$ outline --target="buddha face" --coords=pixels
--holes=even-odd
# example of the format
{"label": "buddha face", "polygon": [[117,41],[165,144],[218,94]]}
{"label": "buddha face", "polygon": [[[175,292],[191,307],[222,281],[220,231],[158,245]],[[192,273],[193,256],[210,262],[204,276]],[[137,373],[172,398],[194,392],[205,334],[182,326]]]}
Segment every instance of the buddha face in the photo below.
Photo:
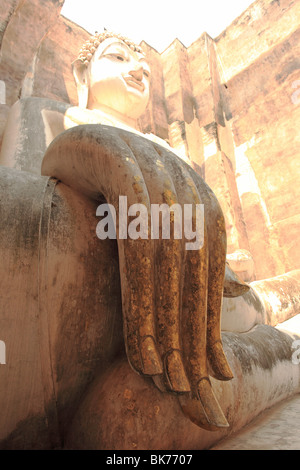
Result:
{"label": "buddha face", "polygon": [[150,69],[143,54],[133,50],[122,41],[116,38],[108,38],[101,43],[95,52],[86,70],[84,80],[88,89],[88,96],[87,109],[98,109],[127,116],[132,119],[136,119],[145,111],[149,98]]}

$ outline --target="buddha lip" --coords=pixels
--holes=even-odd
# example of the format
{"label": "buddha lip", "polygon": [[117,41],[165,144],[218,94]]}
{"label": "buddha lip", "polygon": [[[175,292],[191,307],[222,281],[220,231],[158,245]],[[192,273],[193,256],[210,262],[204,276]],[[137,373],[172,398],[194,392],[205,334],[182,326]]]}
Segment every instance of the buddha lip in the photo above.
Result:
{"label": "buddha lip", "polygon": [[125,77],[124,79],[125,81],[128,85],[133,87],[139,90],[140,91],[144,91],[145,87],[144,83],[136,80],[134,78],[130,77]]}

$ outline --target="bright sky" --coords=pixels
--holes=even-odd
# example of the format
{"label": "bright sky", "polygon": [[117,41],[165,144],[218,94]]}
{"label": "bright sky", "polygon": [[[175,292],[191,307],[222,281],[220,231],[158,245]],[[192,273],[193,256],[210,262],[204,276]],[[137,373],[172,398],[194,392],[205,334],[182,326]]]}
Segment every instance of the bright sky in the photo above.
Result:
{"label": "bright sky", "polygon": [[61,13],[65,16],[81,26],[91,33],[102,32],[103,28],[126,36],[139,44],[143,39],[160,53],[177,38],[187,47],[205,32],[214,38],[216,37],[253,3],[253,0],[149,0],[65,0]]}

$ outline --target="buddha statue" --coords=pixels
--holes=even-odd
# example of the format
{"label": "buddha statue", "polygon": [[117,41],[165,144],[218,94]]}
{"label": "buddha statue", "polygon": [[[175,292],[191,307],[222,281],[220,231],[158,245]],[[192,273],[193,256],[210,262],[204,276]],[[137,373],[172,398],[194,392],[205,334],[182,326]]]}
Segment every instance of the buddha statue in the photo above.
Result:
{"label": "buddha statue", "polygon": [[[205,231],[203,245],[196,250],[187,251],[182,239],[151,240],[151,236],[134,240],[118,238],[118,245],[122,292],[124,330],[127,356],[132,367],[137,373],[150,376],[161,390],[177,393],[184,412],[200,425],[211,429],[227,426],[227,422],[215,397],[209,380],[208,365],[212,368],[214,376],[221,380],[230,380],[232,375],[222,347],[220,322],[226,259],[226,237],[224,219],[216,198],[201,178],[179,157],[151,137],[147,139],[136,130],[136,119],[145,111],[149,97],[150,69],[140,48],[123,38],[106,33],[92,37],[82,49],[73,66],[79,94],[79,108],[69,108],[65,114],[70,129],[56,138],[47,149],[42,164],[42,174],[55,177],[90,197],[97,198],[99,193],[118,211],[118,197],[126,194],[129,206],[139,203],[145,205],[150,218],[152,204],[188,204],[205,206]],[[78,127],[79,122],[97,123]],[[114,124],[113,128],[103,126]]]}
{"label": "buddha statue", "polygon": [[[80,214],[88,224],[92,221],[86,211],[96,210],[98,204],[105,202],[116,209],[117,252],[122,306],[123,332],[127,359],[132,369],[145,380],[146,390],[151,390],[152,381],[161,396],[177,400],[185,418],[202,429],[212,431],[228,428],[228,422],[213,390],[210,377],[217,383],[231,381],[233,374],[224,351],[221,333],[221,313],[223,296],[232,298],[243,295],[250,287],[238,279],[226,263],[226,235],[224,218],[219,203],[211,190],[185,159],[178,155],[160,138],[142,134],[137,128],[137,120],[146,108],[149,98],[151,72],[141,48],[122,36],[106,32],[92,36],[82,48],[72,67],[78,91],[79,106],[75,106],[32,98],[14,104],[3,141],[0,159],[2,165],[22,171],[8,177],[24,178],[28,171],[35,174],[26,177],[41,189],[42,209],[39,228],[39,260],[43,263],[39,271],[49,281],[49,286],[39,290],[39,297],[45,303],[51,298],[56,299],[55,287],[59,277],[56,264],[50,272],[46,265],[54,263],[48,255],[43,258],[43,247],[59,246],[59,240],[49,243],[49,219],[55,229],[55,207],[66,201],[65,215],[57,209],[64,228],[78,224],[79,216],[72,220],[73,213]],[[191,205],[193,227],[197,226],[197,207],[204,205],[203,239],[197,249],[186,250],[186,239],[172,236],[168,239],[151,238],[151,204],[183,207]],[[85,318],[84,329],[91,323],[97,328],[97,314],[101,332],[90,348],[95,351],[100,342],[111,344],[101,359],[105,366],[92,386],[87,405],[83,399],[79,420],[79,429],[87,407],[91,417],[91,403],[101,402],[102,373],[114,391],[117,382],[110,378],[110,361],[116,358],[120,343],[120,325],[113,315],[114,330],[108,319],[110,307],[102,317],[101,307],[90,320],[80,308],[78,316]],[[147,208],[147,235],[136,239],[121,236],[118,222],[120,196],[126,196],[128,205],[141,204]],[[63,365],[64,358],[62,354],[56,380],[63,382],[63,397],[59,419],[51,410],[52,421],[60,421],[65,432],[75,413],[74,408],[84,393],[85,381],[74,399],[68,388],[76,388],[72,381],[77,366],[68,371],[68,381],[64,376],[68,368]],[[62,330],[57,326],[55,334],[61,333],[60,352],[73,340],[68,333],[72,319],[63,320],[65,310],[73,311],[66,299],[57,309],[56,325],[64,325]],[[112,268],[96,267],[96,261],[92,262],[94,279],[110,277],[117,286],[115,257],[109,240],[97,240],[101,250],[108,250],[112,259]],[[66,247],[67,256],[72,257],[73,269],[70,277],[75,276],[78,255],[75,248],[83,247],[89,228],[79,228]],[[118,361],[115,368],[125,381],[124,363]],[[97,285],[108,296],[113,287],[108,281],[105,287]],[[42,318],[43,328],[48,321],[50,333],[54,336],[52,322]],[[171,233],[175,233],[175,216],[170,216]],[[73,321],[77,347],[81,337]],[[30,117],[34,106],[35,113],[24,127],[24,116]],[[61,255],[54,260],[63,272]],[[111,309],[118,310],[117,292]],[[124,398],[132,393],[125,386]],[[85,292],[85,284],[79,283],[77,287]],[[80,291],[72,305],[80,302]],[[45,383],[52,382],[47,371]],[[96,251],[94,240],[90,252]],[[67,354],[70,363],[76,360]],[[93,281],[88,277],[89,288]]]}

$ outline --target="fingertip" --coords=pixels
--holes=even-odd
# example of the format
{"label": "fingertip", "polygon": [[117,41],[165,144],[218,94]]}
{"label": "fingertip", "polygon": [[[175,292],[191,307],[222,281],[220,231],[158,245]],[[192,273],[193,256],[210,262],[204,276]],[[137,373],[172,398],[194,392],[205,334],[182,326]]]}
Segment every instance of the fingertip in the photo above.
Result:
{"label": "fingertip", "polygon": [[173,350],[167,354],[165,360],[165,364],[166,374],[171,390],[175,392],[188,392],[191,390],[189,381],[186,375],[181,356],[180,351],[176,350]]}
{"label": "fingertip", "polygon": [[168,387],[167,389],[166,383],[164,379],[163,375],[156,375],[152,377],[152,379],[157,388],[163,393],[168,392]]}
{"label": "fingertip", "polygon": [[219,380],[226,381],[230,380],[234,377],[229,364],[225,355],[221,341],[217,341],[210,347],[208,347],[208,357],[210,365],[212,369],[212,373],[213,377]]}
{"label": "fingertip", "polygon": [[208,377],[203,377],[198,383],[197,387],[199,400],[200,400],[203,407],[203,410],[207,418],[209,425],[213,426],[217,428],[225,428],[229,427],[228,422],[214,394],[210,381]]}
{"label": "fingertip", "polygon": [[[207,413],[198,397],[199,396],[192,395],[192,392],[187,394],[183,394],[178,396],[179,403],[183,412],[184,416],[197,426],[208,431],[215,431],[220,430],[220,426],[214,424],[213,422],[209,420]],[[223,428],[225,426],[221,426]]]}
{"label": "fingertip", "polygon": [[143,368],[143,372],[145,375],[149,375],[153,376],[163,374],[163,368],[162,364],[161,359],[158,353],[155,342],[152,336],[148,336],[143,338],[140,344],[140,351],[142,359]]}

